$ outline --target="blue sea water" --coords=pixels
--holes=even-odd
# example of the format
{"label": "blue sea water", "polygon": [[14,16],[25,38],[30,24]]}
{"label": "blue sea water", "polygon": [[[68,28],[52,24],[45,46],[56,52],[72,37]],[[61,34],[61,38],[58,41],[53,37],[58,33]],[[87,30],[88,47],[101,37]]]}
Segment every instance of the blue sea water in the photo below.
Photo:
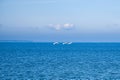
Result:
{"label": "blue sea water", "polygon": [[7,42],[2,43],[1,41],[0,46],[0,80],[120,80],[120,43],[74,43],[70,45],[64,45],[60,44],[58,45],[54,45],[51,43],[34,43],[14,42],[13,43]]}

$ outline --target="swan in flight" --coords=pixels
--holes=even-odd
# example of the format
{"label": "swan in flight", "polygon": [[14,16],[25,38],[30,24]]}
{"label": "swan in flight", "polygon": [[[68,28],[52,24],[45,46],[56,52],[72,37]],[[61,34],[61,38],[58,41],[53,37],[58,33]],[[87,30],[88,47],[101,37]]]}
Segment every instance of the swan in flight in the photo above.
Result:
{"label": "swan in flight", "polygon": [[53,45],[59,44],[59,42],[54,42]]}

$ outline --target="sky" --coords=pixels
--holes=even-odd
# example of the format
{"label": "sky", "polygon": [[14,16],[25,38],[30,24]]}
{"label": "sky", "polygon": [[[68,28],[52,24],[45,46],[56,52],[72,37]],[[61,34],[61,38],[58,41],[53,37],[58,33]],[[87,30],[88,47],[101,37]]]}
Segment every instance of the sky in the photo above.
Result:
{"label": "sky", "polygon": [[120,0],[0,0],[0,40],[27,40],[31,41],[50,42],[58,41],[61,42],[68,41],[77,42],[120,42]]}

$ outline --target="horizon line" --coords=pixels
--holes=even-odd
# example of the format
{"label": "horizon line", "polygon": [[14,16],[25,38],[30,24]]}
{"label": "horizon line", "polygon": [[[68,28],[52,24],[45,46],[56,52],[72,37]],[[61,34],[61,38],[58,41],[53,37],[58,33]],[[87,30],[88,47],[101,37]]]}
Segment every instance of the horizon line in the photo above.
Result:
{"label": "horizon line", "polygon": [[50,43],[57,42],[61,43],[66,42],[79,43],[120,43],[120,41],[39,41],[35,40],[37,41],[32,40],[34,41],[30,40],[0,40],[0,42],[26,42],[39,43]]}

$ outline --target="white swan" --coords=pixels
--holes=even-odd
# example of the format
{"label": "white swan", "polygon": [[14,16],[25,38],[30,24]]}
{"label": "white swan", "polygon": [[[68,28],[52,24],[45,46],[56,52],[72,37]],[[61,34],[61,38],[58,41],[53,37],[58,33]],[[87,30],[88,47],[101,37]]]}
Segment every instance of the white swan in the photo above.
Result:
{"label": "white swan", "polygon": [[59,42],[54,42],[53,45],[59,44]]}

